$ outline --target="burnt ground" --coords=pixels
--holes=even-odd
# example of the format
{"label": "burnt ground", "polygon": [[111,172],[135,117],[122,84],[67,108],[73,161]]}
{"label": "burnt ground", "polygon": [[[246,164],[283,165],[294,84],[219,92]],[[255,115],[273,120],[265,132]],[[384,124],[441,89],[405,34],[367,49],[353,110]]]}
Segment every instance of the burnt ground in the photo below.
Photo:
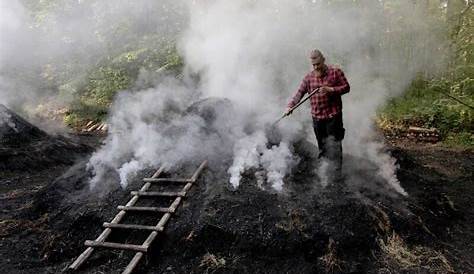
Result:
{"label": "burnt ground", "polygon": [[[411,196],[406,199],[395,197],[387,198],[375,193],[366,194],[363,200],[352,192],[318,188],[307,172],[297,172],[287,179],[293,183],[285,195],[264,191],[255,185],[251,174],[245,176],[241,187],[236,192],[227,188],[225,182],[220,181],[222,170],[207,170],[203,175],[184,204],[139,269],[142,273],[314,273],[318,272],[349,273],[444,273],[451,271],[458,273],[472,273],[474,232],[472,203],[474,192],[472,181],[473,152],[452,150],[435,146],[403,144],[403,148],[393,146],[390,151],[397,159],[400,166],[398,177]],[[62,164],[39,171],[11,172],[1,179],[2,203],[1,243],[2,268],[8,273],[54,273],[66,271],[67,267],[83,249],[83,240],[95,238],[101,231],[100,223],[111,219],[116,213],[115,206],[126,202],[129,198],[128,191],[117,189],[104,197],[84,197],[89,192],[82,173],[83,161],[56,180],[70,166]],[[114,273],[122,270],[131,257],[130,253],[104,250],[96,253],[79,273]],[[138,243],[144,238],[120,232],[110,239]],[[144,223],[153,224],[157,219],[142,218]],[[137,177],[148,177],[153,171],[148,170]],[[137,179],[129,188],[136,189],[140,184]],[[90,143],[91,136],[82,136],[83,141]],[[309,170],[311,166],[299,166],[298,170]],[[185,173],[190,174],[193,167],[189,165]]]}
{"label": "burnt ground", "polygon": [[[345,157],[346,178],[340,187],[330,186],[323,189],[314,171],[317,164],[314,154],[315,149],[311,144],[300,142],[294,146],[301,160],[293,175],[286,178],[287,188],[283,195],[257,187],[254,171],[244,175],[241,187],[236,191],[229,189],[226,181],[225,170],[229,163],[207,169],[180,208],[138,269],[137,273],[450,273],[474,273],[474,217],[473,152],[447,149],[440,146],[411,143],[402,143],[389,147],[399,166],[397,177],[410,195],[406,198],[396,195],[382,187],[381,179],[373,174],[373,164],[350,156]],[[111,220],[116,213],[116,206],[128,202],[130,190],[135,190],[141,186],[140,178],[151,176],[153,170],[145,170],[124,190],[118,188],[98,197],[89,191],[85,166],[87,155],[91,153],[90,145],[98,145],[101,138],[91,135],[78,135],[74,143],[64,147],[76,161],[65,161],[61,158],[39,167],[2,170],[0,177],[1,204],[0,241],[1,270],[6,273],[55,273],[68,272],[67,267],[84,249],[83,240],[94,239],[102,231],[101,224]],[[77,273],[116,273],[122,271],[134,253],[126,251],[100,250]],[[138,244],[144,239],[143,235],[117,230],[109,240]],[[133,216],[124,221],[155,225],[159,216]],[[188,176],[198,164],[193,163],[182,167],[180,174],[172,173],[164,175],[169,177]],[[152,205],[152,201],[145,201],[138,205]],[[157,205],[165,205],[171,201],[160,201]],[[12,151],[3,150],[4,155],[11,155]],[[168,186],[170,190],[178,186]]]}

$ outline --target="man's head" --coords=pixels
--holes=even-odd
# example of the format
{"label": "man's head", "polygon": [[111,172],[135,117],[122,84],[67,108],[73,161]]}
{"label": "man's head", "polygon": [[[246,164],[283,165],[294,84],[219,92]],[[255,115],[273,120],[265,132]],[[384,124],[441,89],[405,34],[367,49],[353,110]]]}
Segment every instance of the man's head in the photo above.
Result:
{"label": "man's head", "polygon": [[317,49],[315,49],[311,51],[310,57],[313,68],[318,71],[322,71],[324,69],[325,65],[325,59],[322,53]]}

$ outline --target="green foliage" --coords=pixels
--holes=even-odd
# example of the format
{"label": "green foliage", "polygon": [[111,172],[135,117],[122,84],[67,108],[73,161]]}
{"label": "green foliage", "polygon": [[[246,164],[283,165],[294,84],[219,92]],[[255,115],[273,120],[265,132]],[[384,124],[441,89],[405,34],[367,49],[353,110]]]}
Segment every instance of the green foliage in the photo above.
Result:
{"label": "green foliage", "polygon": [[64,116],[64,124],[68,125],[66,126],[74,127],[79,126],[79,124],[81,119],[79,118],[77,113],[69,113]]}
{"label": "green foliage", "polygon": [[132,81],[129,76],[122,68],[104,67],[100,67],[99,69],[90,75],[89,82],[85,93],[81,99],[85,104],[90,105],[95,105],[105,107],[109,106],[116,92],[120,90],[127,89]]}
{"label": "green foliage", "polygon": [[450,80],[443,78],[427,80],[420,77],[413,81],[410,86],[402,96],[390,100],[386,106],[379,112],[379,116],[382,120],[389,121],[394,125],[431,127],[438,128],[446,141],[449,135],[449,141],[451,145],[458,141],[461,146],[469,145],[471,141],[468,140],[474,131],[474,111],[468,107],[447,96],[453,96],[470,105],[474,105],[474,78],[469,78],[454,80]]}
{"label": "green foliage", "polygon": [[403,95],[393,99],[379,111],[379,118],[384,121],[397,126],[413,125],[427,127],[435,127],[441,131],[444,143],[450,146],[474,147],[474,110],[449,97],[454,97],[469,105],[474,107],[474,18],[474,3],[463,1],[456,1],[448,0],[445,11],[442,5],[435,8],[434,13],[441,12],[439,18],[444,20],[447,34],[446,40],[450,43],[453,55],[443,75],[430,79],[419,77],[415,79]]}
{"label": "green foliage", "polygon": [[73,103],[70,110],[66,116],[65,115],[64,121],[67,125],[75,127],[82,124],[87,121],[93,120],[96,121],[100,121],[105,120],[108,112],[108,107],[102,106],[95,104],[89,104],[83,101],[79,101]]}
{"label": "green foliage", "polygon": [[474,135],[470,132],[462,132],[458,133],[449,133],[446,137],[444,143],[445,144],[450,147],[460,147],[458,146],[469,148],[474,148]]}
{"label": "green foliage", "polygon": [[159,73],[157,72],[168,71],[174,74],[178,74],[181,70],[183,65],[182,58],[178,55],[173,43],[154,37],[145,37],[141,40],[129,45],[124,46],[125,51],[120,51],[114,56],[108,56],[100,61],[95,69],[91,70],[88,74],[86,82],[78,80],[68,82],[60,87],[60,93],[63,96],[71,96],[72,92],[76,98],[71,107],[71,113],[65,122],[72,125],[78,124],[77,120],[102,120],[106,118],[108,110],[112,102],[115,95],[118,91],[128,89],[132,87],[141,70]]}
{"label": "green foliage", "polygon": [[106,116],[111,103],[116,92],[128,88],[131,83],[131,79],[125,71],[125,69],[109,67],[99,67],[98,69],[90,73],[87,85],[81,90],[77,100],[73,101],[71,107],[71,111],[65,118],[65,123],[72,126],[77,125],[82,120],[104,120]]}
{"label": "green foliage", "polygon": [[451,39],[455,52],[456,60],[455,58],[456,64],[466,65],[470,65],[474,64],[474,4],[471,0],[469,3],[465,4],[458,3],[459,6],[456,11],[452,15],[447,18],[451,23]]}

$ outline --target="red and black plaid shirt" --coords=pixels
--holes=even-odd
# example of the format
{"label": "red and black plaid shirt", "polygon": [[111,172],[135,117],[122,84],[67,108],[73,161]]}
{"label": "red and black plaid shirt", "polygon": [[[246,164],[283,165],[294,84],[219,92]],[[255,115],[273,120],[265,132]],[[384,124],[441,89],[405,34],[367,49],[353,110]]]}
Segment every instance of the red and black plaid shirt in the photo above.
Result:
{"label": "red and black plaid shirt", "polygon": [[331,118],[342,111],[342,106],[341,95],[349,92],[350,86],[341,69],[330,66],[327,66],[327,68],[323,75],[317,77],[314,71],[307,74],[304,78],[298,90],[291,100],[288,104],[288,108],[295,106],[303,97],[306,93],[310,93],[315,89],[324,86],[335,88],[333,92],[325,93],[316,93],[310,98],[311,106],[311,113],[314,119],[319,120]]}

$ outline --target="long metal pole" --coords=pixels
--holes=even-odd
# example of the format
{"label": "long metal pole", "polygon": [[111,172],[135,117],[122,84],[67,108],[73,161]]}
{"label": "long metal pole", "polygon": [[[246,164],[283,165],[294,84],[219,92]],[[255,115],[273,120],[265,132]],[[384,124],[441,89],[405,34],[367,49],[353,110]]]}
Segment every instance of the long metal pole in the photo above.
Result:
{"label": "long metal pole", "polygon": [[273,125],[275,125],[281,120],[287,116],[288,116],[297,108],[311,97],[318,92],[320,88],[318,87],[319,88],[315,88],[307,97],[302,100],[297,104],[293,107],[286,113],[276,121]]}

